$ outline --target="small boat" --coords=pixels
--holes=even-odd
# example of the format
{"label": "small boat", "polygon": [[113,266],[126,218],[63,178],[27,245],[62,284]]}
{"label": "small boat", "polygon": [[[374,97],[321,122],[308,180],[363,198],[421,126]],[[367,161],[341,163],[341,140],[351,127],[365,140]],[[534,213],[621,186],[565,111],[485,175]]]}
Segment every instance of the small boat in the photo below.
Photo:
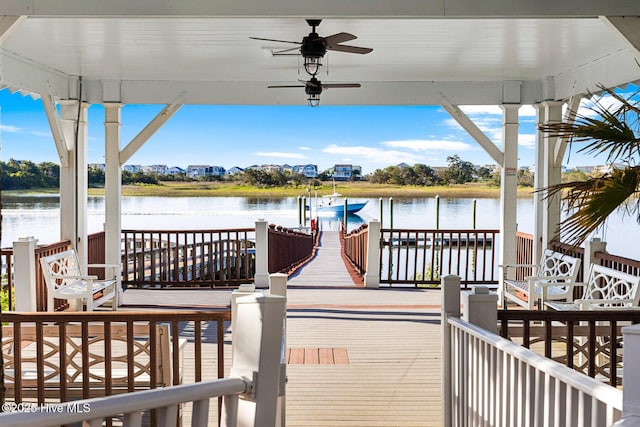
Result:
{"label": "small boat", "polygon": [[[335,215],[344,215],[345,211],[345,206],[344,199],[340,199],[341,194],[337,193],[332,194],[327,196],[323,196],[323,200],[317,207],[318,214],[323,213]],[[347,214],[352,214],[357,212],[364,208],[369,201],[350,203],[347,200]]]}

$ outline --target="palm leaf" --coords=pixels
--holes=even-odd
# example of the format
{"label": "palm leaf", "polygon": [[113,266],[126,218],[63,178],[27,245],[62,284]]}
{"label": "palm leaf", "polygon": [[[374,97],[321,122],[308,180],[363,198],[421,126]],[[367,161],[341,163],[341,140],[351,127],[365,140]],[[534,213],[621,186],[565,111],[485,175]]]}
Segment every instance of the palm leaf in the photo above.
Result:
{"label": "palm leaf", "polygon": [[563,198],[566,204],[566,208],[571,214],[561,222],[561,228],[558,232],[562,239],[571,245],[576,246],[583,242],[591,233],[603,225],[609,215],[620,208],[626,209],[626,213],[635,215],[638,222],[640,222],[640,206],[638,202],[638,185],[640,181],[640,165],[615,171],[606,175],[585,181],[564,183],[552,186],[542,190],[545,194],[546,199],[560,194],[564,194]]}
{"label": "palm leaf", "polygon": [[567,138],[572,142],[586,142],[585,146],[577,151],[597,155],[607,155],[607,163],[613,163],[621,161],[628,163],[633,159],[640,157],[640,140],[637,129],[640,110],[634,103],[610,90],[604,89],[604,95],[609,95],[619,102],[619,106],[612,109],[603,99],[603,95],[594,99],[592,105],[586,108],[594,114],[575,112],[575,120],[570,123],[563,122],[557,123],[546,123],[539,126],[540,130],[553,136]]}

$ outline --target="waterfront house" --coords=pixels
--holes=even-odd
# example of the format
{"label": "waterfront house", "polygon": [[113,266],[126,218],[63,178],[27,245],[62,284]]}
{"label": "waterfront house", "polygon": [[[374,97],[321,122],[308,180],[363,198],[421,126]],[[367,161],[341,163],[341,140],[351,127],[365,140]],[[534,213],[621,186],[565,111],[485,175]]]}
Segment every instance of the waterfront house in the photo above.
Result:
{"label": "waterfront house", "polygon": [[229,175],[233,175],[244,172],[244,169],[241,168],[237,166],[234,166],[226,171],[226,174]]}
{"label": "waterfront house", "polygon": [[177,166],[173,166],[173,167],[168,168],[167,173],[169,175],[181,175],[186,173],[186,171],[182,168]]}
{"label": "waterfront house", "polygon": [[142,171],[142,165],[136,165],[126,164],[128,165],[124,165],[122,169],[125,171],[132,173],[136,173]]}
{"label": "waterfront house", "polygon": [[[322,105],[413,106],[440,105],[501,169],[499,264],[516,263],[517,182],[520,106],[535,105],[537,122],[571,120],[562,110],[577,110],[583,96],[599,90],[599,86],[620,87],[640,80],[640,2],[620,1],[566,0],[561,5],[525,0],[468,2],[459,0],[374,2],[355,0],[348,3],[303,1],[292,4],[271,0],[244,3],[185,0],[119,2],[49,0],[45,2],[3,1],[0,19],[0,88],[42,99],[61,164],[60,204],[61,238],[72,243],[84,263],[87,259],[87,164],[89,113],[90,104],[102,104],[104,115],[105,195],[105,239],[103,245],[107,264],[120,262],[121,229],[121,168],[184,104],[307,105],[305,90],[270,90],[274,82],[296,81],[300,61],[274,54],[273,43],[255,40],[250,36],[299,41],[311,30],[302,17],[326,17],[317,30],[321,36],[353,32],[358,39],[348,44],[373,48],[373,54],[331,53],[331,80],[363,83],[360,89],[322,91]],[[536,135],[536,185],[542,187],[557,184],[568,141],[540,133]],[[542,193],[535,194],[533,254],[536,260],[552,241],[561,217],[560,200],[544,200]],[[162,109],[132,141],[122,140],[123,105],[162,105]],[[500,106],[502,111],[501,134],[486,133],[459,107],[465,105]],[[319,127],[332,125],[331,121],[313,121],[299,136],[314,137]],[[355,173],[340,170],[336,179],[348,179]],[[329,57],[307,55],[307,59],[326,62]],[[461,391],[471,394],[484,390],[479,386]],[[367,148],[378,148],[379,141],[370,141]],[[390,395],[387,404],[396,404]],[[558,412],[568,407],[557,405]]]}
{"label": "waterfront house", "polygon": [[347,181],[353,179],[351,178],[360,177],[362,173],[361,166],[349,164],[336,164],[333,168],[333,178],[337,181]]}
{"label": "waterfront house", "polygon": [[318,170],[317,165],[311,164],[307,164],[305,165],[296,165],[292,167],[293,172],[302,174],[309,178],[317,178],[318,174]]}

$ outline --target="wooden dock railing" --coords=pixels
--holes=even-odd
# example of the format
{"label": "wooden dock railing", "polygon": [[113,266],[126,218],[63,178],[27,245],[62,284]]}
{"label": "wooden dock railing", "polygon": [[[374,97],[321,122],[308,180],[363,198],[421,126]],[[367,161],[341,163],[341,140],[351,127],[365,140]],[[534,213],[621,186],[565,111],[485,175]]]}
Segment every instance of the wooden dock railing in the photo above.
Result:
{"label": "wooden dock railing", "polygon": [[122,230],[123,250],[123,286],[130,287],[204,287],[231,286],[252,282],[255,272],[255,229],[248,228],[244,229],[200,230]]}
{"label": "wooden dock railing", "polygon": [[268,273],[289,273],[311,258],[314,252],[314,248],[316,243],[317,234],[310,234],[301,232],[283,227],[273,225],[269,225],[268,234]]}
{"label": "wooden dock railing", "polygon": [[340,236],[343,252],[346,258],[359,276],[363,276],[366,271],[367,248],[368,236],[368,224],[364,224],[359,227],[346,234],[340,232]]}
{"label": "wooden dock railing", "polygon": [[380,283],[439,287],[440,278],[450,274],[459,275],[465,288],[473,284],[497,284],[499,276],[497,270],[498,255],[496,245],[499,230],[410,229],[381,229],[380,265],[381,266]]}

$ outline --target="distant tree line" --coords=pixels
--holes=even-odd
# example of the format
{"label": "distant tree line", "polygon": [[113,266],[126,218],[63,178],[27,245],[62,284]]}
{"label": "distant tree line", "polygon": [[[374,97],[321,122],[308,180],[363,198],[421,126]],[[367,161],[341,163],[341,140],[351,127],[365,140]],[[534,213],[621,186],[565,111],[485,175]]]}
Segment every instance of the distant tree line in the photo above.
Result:
{"label": "distant tree line", "polygon": [[456,184],[462,184],[475,181],[488,181],[493,178],[491,170],[485,167],[477,168],[470,162],[463,160],[457,155],[447,157],[448,167],[437,170],[429,166],[422,164],[416,164],[412,166],[390,166],[383,169],[378,169],[371,174],[368,178],[370,182],[397,185],[409,185],[426,186]]}
{"label": "distant tree line", "polygon": [[[485,167],[476,168],[471,162],[463,160],[457,155],[447,157],[448,167],[436,169],[423,164],[416,164],[412,166],[390,166],[383,169],[378,169],[369,175],[364,176],[354,175],[351,180],[364,180],[374,183],[397,185],[427,186],[457,184],[479,181],[498,186],[500,185],[500,175]],[[330,181],[332,177],[332,170],[328,169],[319,173],[317,178],[308,178],[302,174],[289,171],[249,169],[235,175],[189,177],[185,174],[163,175],[122,171],[122,185],[138,184],[157,185],[164,181],[232,181],[263,188],[273,187],[311,185],[318,186],[323,181]],[[0,161],[2,190],[10,190],[59,188],[60,166],[52,162],[35,163],[30,161],[19,161],[11,159],[7,162]],[[88,168],[88,182],[90,187],[103,187],[105,182],[105,172],[99,168]],[[527,170],[518,170],[518,186],[534,187],[533,174]],[[565,178],[573,181],[589,179],[587,175],[578,171],[571,171],[564,174]]]}

